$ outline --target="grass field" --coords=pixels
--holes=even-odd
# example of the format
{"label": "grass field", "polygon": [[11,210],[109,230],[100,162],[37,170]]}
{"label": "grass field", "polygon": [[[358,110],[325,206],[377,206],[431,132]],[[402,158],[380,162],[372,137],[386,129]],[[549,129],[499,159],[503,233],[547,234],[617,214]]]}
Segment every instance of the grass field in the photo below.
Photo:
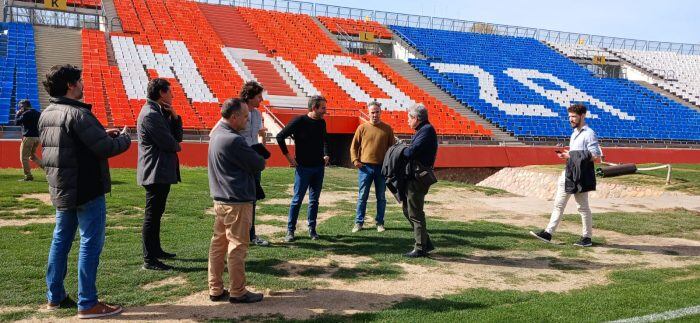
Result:
{"label": "grass field", "polygon": [[[207,211],[212,207],[205,168],[184,168],[182,172],[183,183],[172,187],[161,232],[164,249],[178,253],[178,258],[167,262],[177,268],[171,272],[142,271],[140,234],[145,190],[135,184],[134,170],[112,169],[113,191],[107,197],[108,214],[106,243],[101,259],[98,283],[100,299],[145,311],[156,303],[177,304],[185,312],[160,318],[285,320],[344,321],[603,321],[656,313],[700,304],[700,244],[696,244],[700,215],[684,210],[673,210],[657,215],[644,215],[653,225],[641,230],[635,227],[635,214],[614,214],[596,215],[596,225],[602,229],[619,232],[619,236],[599,236],[594,239],[596,248],[579,249],[569,244],[543,244],[527,235],[543,217],[534,217],[531,223],[483,220],[446,220],[447,214],[429,214],[428,229],[438,249],[430,259],[407,259],[401,256],[413,246],[410,227],[390,195],[386,218],[387,231],[379,234],[372,226],[358,233],[351,233],[354,213],[357,175],[355,171],[337,168],[327,169],[321,201],[319,230],[321,241],[312,241],[306,235],[303,224],[298,225],[298,240],[293,244],[281,243],[294,171],[284,168],[268,169],[263,174],[263,184],[268,198],[258,206],[258,230],[273,242],[272,247],[251,247],[247,260],[247,279],[250,286],[269,295],[263,303],[230,312],[236,306],[227,304],[212,306],[205,299],[208,246],[213,218]],[[36,182],[17,183],[19,169],[0,170],[0,300],[0,320],[65,318],[75,315],[75,308],[48,314],[38,309],[45,303],[44,275],[49,245],[51,241],[53,208],[42,201],[48,191],[45,178],[35,171]],[[499,191],[453,182],[440,182],[430,192],[453,192],[483,197],[498,195]],[[283,306],[289,293],[304,303],[303,295],[310,295],[308,302],[317,301],[327,310],[314,312],[302,307],[302,315]],[[75,299],[77,284],[76,264],[77,246],[74,242],[66,283],[69,294]],[[650,243],[661,245],[669,242],[666,253],[633,245],[637,235],[656,235]],[[332,291],[349,305],[330,298],[312,299],[315,292]],[[698,186],[694,165],[684,177],[691,189]],[[576,241],[576,230],[563,230],[556,238],[565,241]],[[687,239],[680,241],[664,241],[665,236]],[[373,214],[374,203],[369,203],[368,215]],[[300,224],[305,217],[305,205],[300,215]],[[700,320],[699,315],[681,320]]]}

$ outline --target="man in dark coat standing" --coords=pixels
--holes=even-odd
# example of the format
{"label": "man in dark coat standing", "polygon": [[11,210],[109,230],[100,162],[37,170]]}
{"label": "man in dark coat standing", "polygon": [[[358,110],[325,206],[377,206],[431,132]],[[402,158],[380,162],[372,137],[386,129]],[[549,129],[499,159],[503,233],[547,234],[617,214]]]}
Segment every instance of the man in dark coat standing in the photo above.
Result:
{"label": "man in dark coat standing", "polygon": [[168,80],[157,78],[150,81],[147,87],[147,101],[140,111],[137,122],[138,148],[137,182],[145,188],[146,192],[145,214],[142,231],[142,238],[144,261],[143,268],[151,270],[169,270],[173,267],[163,263],[159,259],[175,258],[176,254],[165,252],[161,247],[160,234],[161,218],[164,212],[171,184],[176,184],[181,180],[177,153],[181,150],[180,143],[183,137],[182,119],[172,106],[173,95]]}

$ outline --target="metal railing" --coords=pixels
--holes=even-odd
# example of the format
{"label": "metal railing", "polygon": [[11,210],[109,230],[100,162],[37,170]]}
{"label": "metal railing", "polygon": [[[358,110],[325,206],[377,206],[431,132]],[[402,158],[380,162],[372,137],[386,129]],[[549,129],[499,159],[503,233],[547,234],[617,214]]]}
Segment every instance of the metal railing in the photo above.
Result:
{"label": "metal railing", "polygon": [[108,24],[105,18],[103,6],[93,9],[80,7],[75,5],[69,5],[66,11],[48,9],[43,6],[43,2],[39,3],[32,1],[22,1],[4,0],[3,19],[4,22],[16,22],[29,23],[35,25],[43,25],[72,28],[78,28],[107,30]]}
{"label": "metal railing", "polygon": [[612,49],[631,49],[649,51],[667,51],[688,54],[700,55],[700,44],[680,43],[631,39],[560,31],[502,24],[495,24],[482,22],[381,11],[290,0],[194,0],[200,2],[214,4],[246,7],[317,16],[325,16],[377,21],[382,24],[466,32],[485,32],[501,35],[533,38],[537,40],[573,44],[580,44]]}

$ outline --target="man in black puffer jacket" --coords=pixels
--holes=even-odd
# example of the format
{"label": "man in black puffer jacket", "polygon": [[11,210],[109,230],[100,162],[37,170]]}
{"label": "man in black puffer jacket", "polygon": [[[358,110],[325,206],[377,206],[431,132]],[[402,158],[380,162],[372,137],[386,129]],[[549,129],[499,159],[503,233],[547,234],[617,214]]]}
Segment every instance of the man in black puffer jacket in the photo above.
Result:
{"label": "man in black puffer jacket", "polygon": [[53,310],[67,306],[71,303],[63,284],[67,268],[67,258],[78,226],[81,236],[78,266],[79,275],[78,318],[92,318],[118,314],[123,308],[98,302],[96,286],[96,273],[105,237],[106,212],[105,195],[112,189],[107,159],[125,152],[131,144],[126,127],[120,132],[115,129],[106,130],[91,112],[91,105],[79,101],[83,96],[83,86],[80,69],[71,65],[56,65],[50,69],[43,84],[51,97],[50,104],[41,115],[39,122],[40,139],[42,147],[43,163],[46,171],[52,203],[56,208],[56,223],[49,255],[46,279],[47,287],[48,309]]}

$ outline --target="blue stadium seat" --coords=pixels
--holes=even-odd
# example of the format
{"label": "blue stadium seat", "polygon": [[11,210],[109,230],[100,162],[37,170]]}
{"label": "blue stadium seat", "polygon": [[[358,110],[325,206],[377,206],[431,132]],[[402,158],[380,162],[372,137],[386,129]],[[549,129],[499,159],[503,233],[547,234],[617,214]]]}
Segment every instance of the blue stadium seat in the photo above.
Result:
{"label": "blue stadium seat", "polygon": [[34,35],[32,26],[30,24],[18,23],[0,23],[0,125],[6,125],[10,123],[14,120],[14,115],[10,115],[10,111],[16,107],[17,102],[23,99],[28,99],[36,109],[40,109],[38,94],[38,88],[36,64]]}
{"label": "blue stadium seat", "polygon": [[[567,120],[566,106],[579,100],[565,101],[562,85],[548,79],[549,74],[571,86],[593,100],[581,100],[597,118],[589,118],[588,123],[601,138],[639,140],[700,140],[700,113],[668,99],[635,83],[625,79],[596,78],[591,72],[534,39],[528,38],[395,26],[389,27],[428,58],[424,60],[412,58],[409,63],[438,86],[461,102],[470,106],[489,121],[519,137],[568,137],[571,132]],[[485,89],[476,75],[490,75],[496,90]],[[544,91],[562,101],[546,97]],[[535,91],[533,87],[540,87],[541,91]]]}

